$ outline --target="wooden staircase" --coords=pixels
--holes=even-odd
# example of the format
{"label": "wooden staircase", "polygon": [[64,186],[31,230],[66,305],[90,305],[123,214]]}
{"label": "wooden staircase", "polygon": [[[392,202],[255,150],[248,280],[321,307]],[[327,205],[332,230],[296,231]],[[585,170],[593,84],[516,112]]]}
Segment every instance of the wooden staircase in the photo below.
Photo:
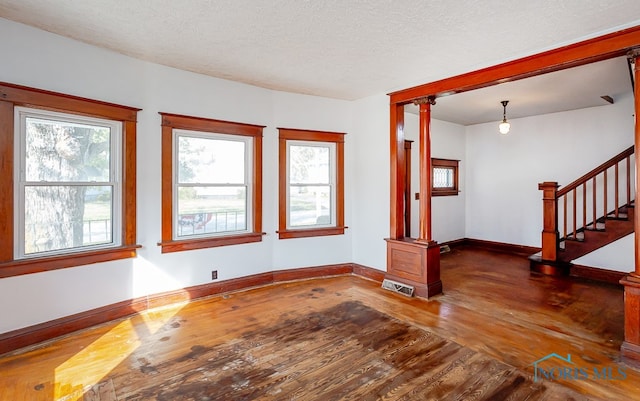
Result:
{"label": "wooden staircase", "polygon": [[531,270],[546,274],[560,275],[569,273],[572,261],[626,236],[634,232],[635,200],[631,199],[636,190],[632,186],[632,177],[631,160],[634,156],[634,147],[632,146],[568,185],[560,189],[556,182],[546,182],[539,184],[539,189],[543,191],[543,214],[542,251],[530,256]]}
{"label": "wooden staircase", "polygon": [[573,233],[566,237],[560,238],[559,249],[557,256],[557,261],[568,263],[578,258],[609,244],[634,232],[634,203],[632,200],[631,204],[619,207],[616,211],[608,214],[597,219],[595,228],[592,223],[583,228],[577,229],[575,237]]}

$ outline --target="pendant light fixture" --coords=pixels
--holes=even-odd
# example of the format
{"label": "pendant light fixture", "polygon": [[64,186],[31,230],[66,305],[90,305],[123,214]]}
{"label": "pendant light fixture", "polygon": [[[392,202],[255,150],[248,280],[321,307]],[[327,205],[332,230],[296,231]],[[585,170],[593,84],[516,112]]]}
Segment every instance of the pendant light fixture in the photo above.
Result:
{"label": "pendant light fixture", "polygon": [[506,134],[509,132],[510,128],[510,124],[507,120],[506,115],[506,107],[509,101],[507,100],[503,100],[505,101],[501,101],[501,102],[503,106],[503,119],[501,123],[499,125],[499,132],[502,134]]}

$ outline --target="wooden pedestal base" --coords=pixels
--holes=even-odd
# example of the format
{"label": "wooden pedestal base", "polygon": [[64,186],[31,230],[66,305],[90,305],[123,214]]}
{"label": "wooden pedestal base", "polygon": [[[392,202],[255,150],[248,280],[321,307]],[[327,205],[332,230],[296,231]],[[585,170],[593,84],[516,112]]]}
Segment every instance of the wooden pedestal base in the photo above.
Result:
{"label": "wooden pedestal base", "polygon": [[640,278],[633,273],[631,273],[624,278],[619,282],[625,287],[624,302],[625,323],[624,327],[625,335],[625,340],[621,347],[621,356],[623,361],[628,364],[636,367],[640,367]]}
{"label": "wooden pedestal base", "polygon": [[530,264],[530,271],[542,274],[552,276],[564,276],[569,275],[570,271],[570,264],[563,262],[555,262],[542,260],[539,254],[529,256]]}
{"label": "wooden pedestal base", "polygon": [[414,286],[416,296],[426,298],[442,293],[442,283],[440,279],[440,249],[436,241],[426,243],[417,242],[413,239],[399,240],[387,239],[387,269],[386,278],[406,284]]}

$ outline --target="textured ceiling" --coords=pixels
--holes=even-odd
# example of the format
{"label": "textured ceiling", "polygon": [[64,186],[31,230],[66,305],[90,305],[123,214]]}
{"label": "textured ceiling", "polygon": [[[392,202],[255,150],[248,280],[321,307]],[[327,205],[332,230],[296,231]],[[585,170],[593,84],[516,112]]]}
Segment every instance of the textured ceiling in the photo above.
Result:
{"label": "textured ceiling", "polygon": [[227,0],[0,0],[0,16],[141,59],[177,68],[278,90],[350,100],[393,91],[474,70],[627,27],[640,24],[640,0],[594,0],[532,1],[464,0],[440,1],[416,0]]}

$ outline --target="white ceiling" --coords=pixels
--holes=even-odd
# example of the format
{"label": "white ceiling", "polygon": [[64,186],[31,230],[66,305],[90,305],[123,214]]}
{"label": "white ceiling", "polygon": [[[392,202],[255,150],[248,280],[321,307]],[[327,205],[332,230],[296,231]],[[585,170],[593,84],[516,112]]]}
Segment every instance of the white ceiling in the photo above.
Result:
{"label": "white ceiling", "polygon": [[[389,92],[475,70],[624,28],[640,24],[640,0],[549,0],[545,1],[461,0],[442,1],[406,0],[63,0],[0,0],[0,16],[137,58],[173,67],[277,90],[351,100]],[[500,100],[509,99],[508,113],[514,117],[560,110],[549,106],[555,102],[563,109],[584,107],[599,101],[599,95],[616,96],[629,72],[619,71],[622,61],[601,67],[599,78],[589,78],[588,73],[567,73],[559,80],[530,79],[439,99],[435,117],[465,124],[496,120],[495,109],[501,118]],[[597,84],[593,92],[586,91]]]}
{"label": "white ceiling", "polygon": [[[511,119],[598,106],[609,105],[601,96],[610,96],[614,102],[625,96],[631,96],[632,86],[627,58],[620,57],[583,66],[501,84],[477,90],[455,94],[437,99],[436,105],[432,107],[432,116],[437,119],[467,125],[498,121],[502,120],[503,113],[502,100],[508,100],[507,111],[507,118]],[[418,113],[418,108],[412,105],[406,107],[409,112]]]}

